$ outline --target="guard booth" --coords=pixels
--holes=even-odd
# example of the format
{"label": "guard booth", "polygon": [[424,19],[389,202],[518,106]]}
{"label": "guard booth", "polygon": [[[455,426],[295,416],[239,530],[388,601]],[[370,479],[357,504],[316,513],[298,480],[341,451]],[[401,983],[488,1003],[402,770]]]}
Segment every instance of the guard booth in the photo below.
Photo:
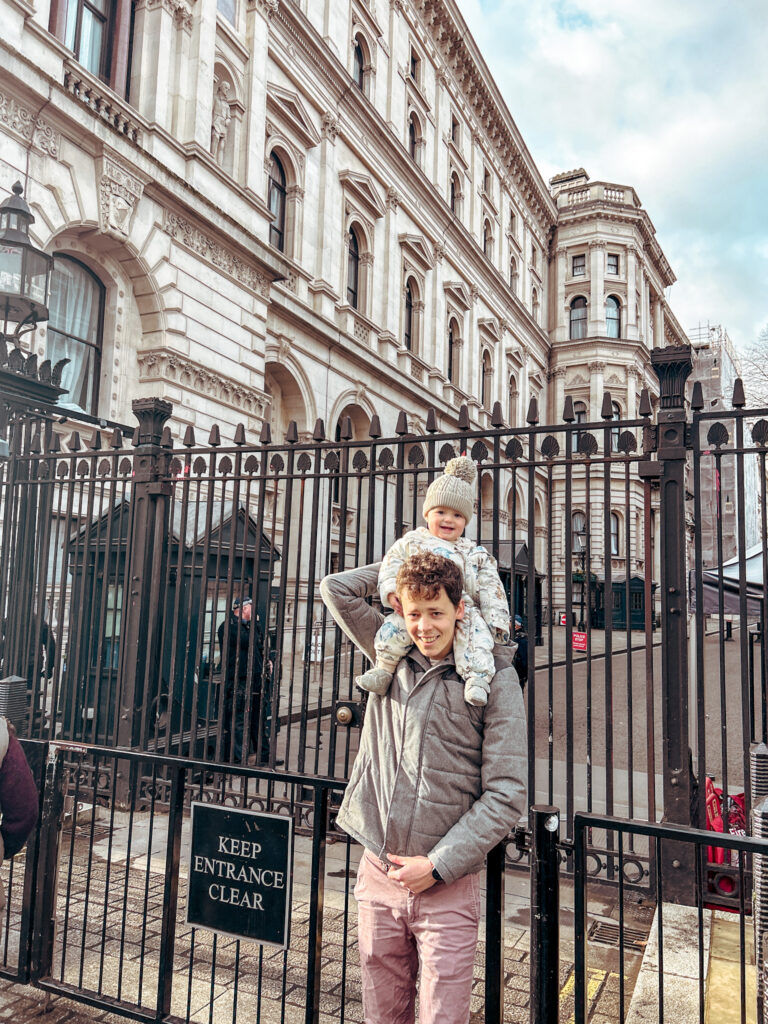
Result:
{"label": "guard booth", "polygon": [[[625,576],[612,578],[612,601],[613,605],[612,628],[625,631],[627,627],[627,615],[629,611],[629,628],[633,630],[645,630],[645,578],[639,575],[632,575],[629,580],[629,588]],[[604,629],[606,620],[605,595],[605,577],[600,577],[593,583],[594,593],[594,602],[592,610],[592,628]],[[651,608],[654,608],[654,595],[658,584],[651,582]],[[655,616],[652,615],[652,629],[656,628]],[[627,609],[627,590],[629,590],[629,609]]]}
{"label": "guard booth", "polygon": [[[169,625],[170,635],[163,634],[160,681],[156,692],[144,695],[154,733],[153,749],[183,756],[201,756],[215,730],[218,706],[219,623],[228,621],[232,599],[242,593],[253,597],[255,618],[262,624],[269,622],[271,606],[280,597],[272,583],[280,554],[241,504],[233,517],[233,502],[225,501],[182,524],[180,502],[174,505],[170,532],[162,620]],[[63,738],[104,743],[114,732],[119,687],[120,645],[128,581],[125,576],[131,516],[130,498],[124,498],[91,525],[81,528],[65,540],[64,564],[69,568],[71,612],[81,623],[68,636],[64,657],[65,670],[59,701]],[[189,748],[190,729],[195,737],[195,751]]]}
{"label": "guard booth", "polygon": [[[535,568],[535,630],[531,631],[528,624],[527,605],[529,565],[529,554],[527,544],[521,541],[503,540],[498,542],[497,568],[509,602],[510,610],[522,617],[524,629],[537,645],[542,644],[542,581],[545,575]],[[492,539],[480,541],[492,554],[494,550]]]}

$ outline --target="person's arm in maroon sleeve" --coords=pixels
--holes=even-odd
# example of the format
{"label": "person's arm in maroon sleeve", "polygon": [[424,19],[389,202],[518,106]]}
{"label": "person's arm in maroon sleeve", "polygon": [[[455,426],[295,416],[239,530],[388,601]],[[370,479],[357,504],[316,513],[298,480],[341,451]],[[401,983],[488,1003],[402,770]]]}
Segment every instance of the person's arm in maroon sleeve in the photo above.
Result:
{"label": "person's arm in maroon sleeve", "polygon": [[0,827],[5,849],[5,858],[11,857],[22,849],[37,820],[39,796],[36,784],[22,747],[13,731],[9,730],[10,734],[8,749],[0,767],[0,807],[2,811],[2,823]]}

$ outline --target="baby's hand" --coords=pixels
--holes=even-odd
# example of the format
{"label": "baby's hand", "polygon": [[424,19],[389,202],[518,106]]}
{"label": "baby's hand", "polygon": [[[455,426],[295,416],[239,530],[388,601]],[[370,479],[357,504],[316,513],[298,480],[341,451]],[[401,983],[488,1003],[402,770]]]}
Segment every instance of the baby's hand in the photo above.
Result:
{"label": "baby's hand", "polygon": [[402,616],[403,612],[402,606],[396,592],[392,592],[388,598],[389,603],[395,612]]}

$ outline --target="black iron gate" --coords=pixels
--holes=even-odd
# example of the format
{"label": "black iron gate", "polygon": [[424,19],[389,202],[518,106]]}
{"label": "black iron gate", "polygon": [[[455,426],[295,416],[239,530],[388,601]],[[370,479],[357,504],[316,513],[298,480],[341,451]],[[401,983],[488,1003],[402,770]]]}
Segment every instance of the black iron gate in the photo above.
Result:
{"label": "black iron gate", "polygon": [[[178,789],[197,785],[206,799],[237,803],[245,790],[294,816],[325,792],[331,806],[350,770],[364,709],[353,686],[361,661],[329,619],[317,592],[323,574],[377,560],[394,538],[419,521],[424,490],[450,457],[466,450],[478,464],[477,506],[469,532],[495,555],[509,592],[511,615],[521,614],[529,634],[528,706],[529,798],[561,806],[567,842],[577,811],[703,825],[707,774],[725,791],[724,827],[729,826],[729,789],[740,785],[751,803],[743,752],[749,739],[765,737],[765,607],[749,587],[746,464],[759,466],[754,487],[762,495],[759,562],[766,577],[765,426],[734,397],[734,446],[723,414],[702,413],[694,390],[692,424],[683,401],[691,353],[673,348],[652,353],[661,386],[658,410],[644,393],[635,419],[615,422],[610,395],[604,398],[601,422],[577,423],[569,399],[558,424],[542,425],[533,401],[524,427],[506,427],[497,408],[488,430],[472,430],[465,409],[454,432],[438,433],[430,416],[424,436],[412,435],[404,413],[392,438],[383,438],[375,416],[367,437],[356,437],[349,420],[331,441],[321,420],[308,441],[292,425],[284,442],[273,443],[267,426],[253,445],[239,428],[232,444],[223,444],[216,426],[202,445],[190,429],[174,439],[171,406],[152,399],[135,403],[137,428],[70,418],[65,432],[53,408],[31,398],[6,400],[4,419],[10,454],[0,465],[0,600],[3,616],[2,676],[25,697],[24,733],[49,747],[63,782],[45,791],[64,794],[59,814],[74,856],[81,840],[92,850],[107,807],[118,818],[149,799],[152,813],[182,820]],[[87,919],[55,974],[49,920],[27,881],[17,929],[11,904],[5,934],[5,970],[130,1006],[132,1014],[176,1014],[157,975],[149,1000],[145,965],[135,998],[108,989],[106,965],[93,984],[85,966],[70,974],[72,949],[87,950]],[[647,845],[617,860],[612,832],[590,850],[598,875],[606,884],[639,886],[651,898],[660,870],[668,897],[695,899],[691,849],[664,844],[662,866]],[[719,481],[726,459],[735,462],[736,566],[728,576],[721,516],[711,581],[702,551],[702,465],[713,461]],[[252,597],[257,627],[228,693],[229,617],[235,600]],[[502,1019],[503,951],[500,940],[487,943],[488,1006]],[[488,880],[489,919],[503,920],[503,855],[495,853]],[[739,706],[729,712],[730,631],[737,632]],[[245,718],[240,764],[227,737],[238,714]],[[688,630],[688,566],[696,602],[696,630]],[[49,856],[50,828],[41,846],[28,848],[27,863]],[[506,864],[527,864],[525,844],[507,849]],[[730,871],[731,901],[743,898],[737,872]],[[95,787],[94,800],[80,800],[81,787]],[[718,765],[712,760],[713,734],[720,738]],[[729,501],[720,489],[714,504],[723,512]],[[190,972],[188,999],[194,1002],[197,979]],[[92,805],[89,833],[80,804]],[[705,598],[715,593],[715,619]],[[737,607],[725,601],[732,583]]]}

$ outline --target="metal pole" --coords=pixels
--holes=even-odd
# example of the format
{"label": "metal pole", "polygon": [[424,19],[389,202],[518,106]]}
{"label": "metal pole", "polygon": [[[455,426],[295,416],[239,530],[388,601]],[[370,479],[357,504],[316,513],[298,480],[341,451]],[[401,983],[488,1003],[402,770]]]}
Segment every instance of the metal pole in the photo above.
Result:
{"label": "metal pole", "polygon": [[504,908],[505,886],[504,882],[505,860],[505,849],[502,843],[489,852],[487,859],[486,878],[486,943],[485,988],[485,1024],[503,1024],[504,1016]]}
{"label": "metal pole", "polygon": [[531,843],[531,928],[530,941],[532,953],[530,964],[530,1024],[558,1024],[559,1014],[559,865],[558,851],[560,812],[557,807],[536,805],[530,811],[532,836]]}
{"label": "metal pole", "polygon": [[[651,360],[660,383],[660,410],[658,416],[658,459],[661,466],[660,487],[662,638],[661,655],[662,681],[662,764],[664,795],[664,821],[690,825],[692,774],[689,749],[686,549],[687,545],[685,509],[686,458],[690,442],[686,435],[685,382],[692,369],[691,346],[672,346],[651,351]],[[670,842],[663,845],[663,862],[660,866],[666,899],[676,903],[695,905],[695,851],[692,844]]]}

